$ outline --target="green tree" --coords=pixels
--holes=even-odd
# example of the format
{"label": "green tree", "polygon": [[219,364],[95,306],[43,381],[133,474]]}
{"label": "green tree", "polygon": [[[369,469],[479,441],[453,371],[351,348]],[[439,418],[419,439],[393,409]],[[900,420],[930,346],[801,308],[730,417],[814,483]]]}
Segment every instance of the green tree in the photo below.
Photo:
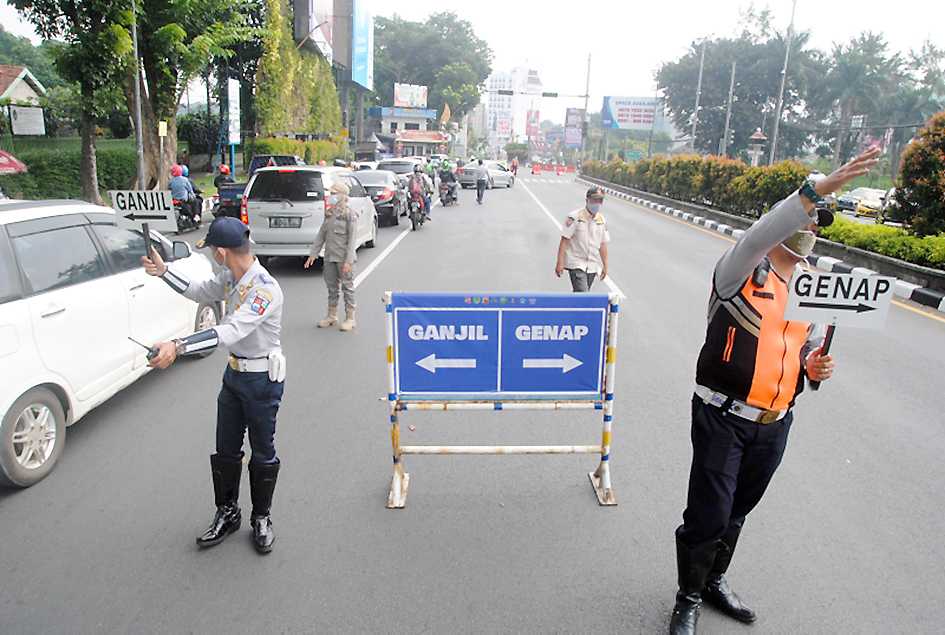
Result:
{"label": "green tree", "polygon": [[945,111],[933,116],[903,154],[901,172],[896,197],[896,204],[901,208],[904,217],[910,219],[912,230],[919,236],[933,235],[945,232]]}
{"label": "green tree", "polygon": [[0,64],[26,66],[47,90],[63,85],[64,81],[55,67],[55,50],[60,43],[46,41],[35,47],[28,38],[17,36],[8,32],[0,25]]}
{"label": "green tree", "polygon": [[64,79],[78,83],[80,90],[80,131],[82,142],[82,153],[80,172],[83,199],[101,204],[98,182],[96,156],[96,118],[105,114],[108,89],[118,84],[126,71],[131,51],[131,39],[126,28],[130,15],[124,3],[105,0],[89,0],[79,3],[68,0],[13,0],[13,4],[34,26],[39,34],[46,39],[58,38],[66,42],[65,46],[56,49],[56,67]]}
{"label": "green tree", "polygon": [[528,160],[529,150],[528,144],[522,143],[508,143],[504,149],[509,161],[513,158],[518,158],[520,162],[524,162]]}
{"label": "green tree", "polygon": [[448,102],[454,117],[461,117],[473,109],[479,102],[479,88],[491,74],[492,52],[487,43],[476,35],[470,23],[457,17],[453,12],[431,14],[425,22],[412,22],[396,16],[389,18],[379,17],[375,19],[375,92],[382,104],[393,105],[393,83],[410,83],[429,87],[427,106],[440,112]]}
{"label": "green tree", "polygon": [[[148,0],[139,4],[139,51],[143,72],[139,77],[142,99],[142,126],[145,160],[145,178],[149,188],[157,182],[160,166],[172,163],[177,159],[176,113],[187,82],[200,74],[216,59],[229,59],[233,54],[233,48],[252,36],[241,11],[244,0]],[[134,73],[126,76],[124,91],[129,109],[133,108]],[[160,156],[160,140],[158,136],[158,123],[162,120],[167,121],[168,135],[164,141],[164,155]]]}

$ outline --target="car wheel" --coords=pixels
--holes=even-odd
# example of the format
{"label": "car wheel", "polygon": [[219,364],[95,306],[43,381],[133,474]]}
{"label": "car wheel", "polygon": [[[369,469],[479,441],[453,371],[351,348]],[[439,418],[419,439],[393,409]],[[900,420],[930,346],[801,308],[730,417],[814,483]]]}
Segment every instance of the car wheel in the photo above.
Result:
{"label": "car wheel", "polygon": [[391,226],[398,226],[400,217],[402,214],[402,207],[398,207],[394,206],[396,207],[392,207],[392,213]]}
{"label": "car wheel", "polygon": [[378,228],[378,221],[376,216],[373,225],[372,235],[371,239],[366,242],[364,246],[369,249],[375,247]]}
{"label": "car wheel", "polygon": [[[198,306],[194,328],[195,332],[199,332],[216,327],[219,322],[219,313],[217,307],[212,304],[203,303]],[[201,359],[206,358],[212,354],[214,349],[210,349],[192,356]]]}
{"label": "car wheel", "polygon": [[511,177],[508,182],[507,187],[509,189],[511,189],[513,186],[515,181],[514,177]]}
{"label": "car wheel", "polygon": [[33,388],[18,399],[4,415],[0,436],[2,443],[0,450],[0,484],[23,488],[28,487],[43,479],[51,472],[62,453],[65,444],[66,430],[65,414],[59,399],[50,390],[43,388]]}

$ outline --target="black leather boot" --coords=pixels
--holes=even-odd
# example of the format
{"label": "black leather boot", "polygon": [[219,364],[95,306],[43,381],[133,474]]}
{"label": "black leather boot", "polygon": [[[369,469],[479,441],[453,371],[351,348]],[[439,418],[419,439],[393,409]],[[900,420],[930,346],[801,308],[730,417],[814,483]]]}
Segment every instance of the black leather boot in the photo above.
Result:
{"label": "black leather boot", "polygon": [[253,508],[251,519],[254,546],[259,553],[263,554],[271,552],[275,538],[273,533],[270,512],[272,498],[280,466],[279,462],[272,464],[249,464],[250,483]]}
{"label": "black leather boot", "polygon": [[238,504],[239,486],[242,467],[242,458],[224,457],[216,454],[211,456],[211,469],[215,498],[217,509],[214,517],[206,531],[196,539],[196,543],[200,548],[218,545],[230,534],[238,530],[241,525],[241,511]]}
{"label": "black leather boot", "polygon": [[718,546],[718,541],[711,541],[692,547],[682,542],[679,537],[682,526],[676,530],[676,546],[679,590],[676,595],[676,601],[671,619],[669,631],[671,635],[695,635],[701,602],[701,593],[710,569],[713,564]]}
{"label": "black leather boot", "polygon": [[731,589],[724,575],[730,565],[741,528],[743,523],[739,522],[731,525],[726,533],[719,542],[719,546],[714,563],[710,571],[703,594],[705,601],[725,614],[739,621],[746,623],[751,623],[755,621],[756,615]]}

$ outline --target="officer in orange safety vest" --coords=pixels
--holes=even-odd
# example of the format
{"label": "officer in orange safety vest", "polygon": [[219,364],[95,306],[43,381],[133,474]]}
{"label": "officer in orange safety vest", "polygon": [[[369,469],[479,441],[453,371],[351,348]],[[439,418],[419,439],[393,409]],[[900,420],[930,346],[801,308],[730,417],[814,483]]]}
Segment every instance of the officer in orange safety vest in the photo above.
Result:
{"label": "officer in orange safety vest", "polygon": [[692,461],[683,524],[675,530],[679,587],[670,625],[671,634],[695,634],[702,599],[733,619],[751,624],[756,616],[730,588],[725,576],[747,514],[759,503],[782,458],[793,418],[792,407],[806,380],[821,382],[832,377],[834,361],[822,352],[823,333],[812,325],[784,320],[790,278],[814,248],[817,228],[832,223],[833,215],[821,205],[822,198],[876,166],[879,150],[869,150],[821,180],[808,179],[798,191],[777,204],[748,230],[719,260],[713,273],[706,338],[697,363],[696,386],[692,402]]}

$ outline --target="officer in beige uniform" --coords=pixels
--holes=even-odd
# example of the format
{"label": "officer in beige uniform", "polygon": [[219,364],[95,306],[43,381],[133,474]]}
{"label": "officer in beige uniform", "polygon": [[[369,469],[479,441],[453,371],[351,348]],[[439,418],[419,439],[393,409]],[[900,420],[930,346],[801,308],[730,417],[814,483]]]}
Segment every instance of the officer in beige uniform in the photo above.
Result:
{"label": "officer in beige uniform", "polygon": [[587,191],[585,207],[568,215],[562,230],[558,251],[555,272],[559,278],[565,270],[569,271],[573,292],[589,292],[596,278],[605,280],[608,269],[608,245],[610,238],[605,219],[600,212],[605,194],[599,187],[592,187]]}
{"label": "officer in beige uniform", "polygon": [[358,213],[348,206],[349,187],[339,181],[330,187],[324,221],[310,250],[310,255],[304,265],[306,269],[312,266],[324,246],[325,251],[323,261],[323,277],[328,289],[328,308],[326,317],[317,324],[319,328],[329,328],[338,322],[339,289],[343,292],[346,310],[346,319],[339,327],[341,331],[351,331],[356,327],[355,316],[356,306],[354,292],[354,277],[353,268],[356,258]]}

